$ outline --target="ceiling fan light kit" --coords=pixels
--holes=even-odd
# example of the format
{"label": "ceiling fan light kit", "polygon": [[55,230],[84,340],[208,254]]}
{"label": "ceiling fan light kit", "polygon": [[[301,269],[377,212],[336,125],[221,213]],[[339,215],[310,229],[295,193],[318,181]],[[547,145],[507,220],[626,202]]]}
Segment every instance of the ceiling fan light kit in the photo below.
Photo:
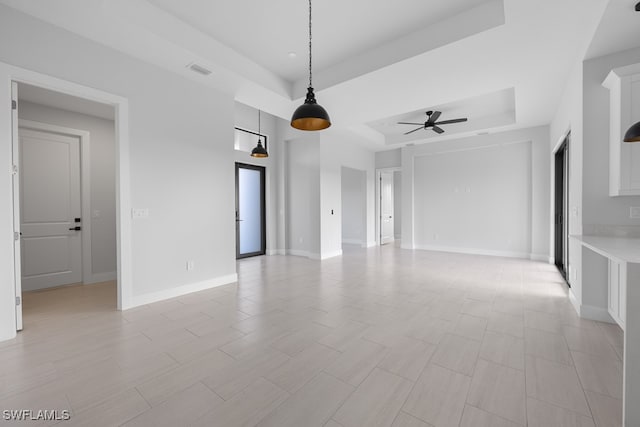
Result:
{"label": "ceiling fan light kit", "polygon": [[469,119],[465,118],[461,118],[441,121],[438,121],[442,113],[439,111],[426,111],[427,119],[424,123],[404,122],[398,122],[398,124],[419,126],[419,127],[410,131],[404,133],[404,135],[407,135],[423,129],[426,130],[429,128],[433,129],[434,132],[441,134],[446,131],[439,126],[442,125],[451,124],[465,122]]}
{"label": "ceiling fan light kit", "polygon": [[316,100],[312,83],[312,7],[311,0],[309,0],[309,84],[305,101],[302,105],[297,108],[293,114],[291,121],[291,126],[300,130],[313,131],[325,129],[331,126],[331,122],[328,113],[323,107],[318,104]]}

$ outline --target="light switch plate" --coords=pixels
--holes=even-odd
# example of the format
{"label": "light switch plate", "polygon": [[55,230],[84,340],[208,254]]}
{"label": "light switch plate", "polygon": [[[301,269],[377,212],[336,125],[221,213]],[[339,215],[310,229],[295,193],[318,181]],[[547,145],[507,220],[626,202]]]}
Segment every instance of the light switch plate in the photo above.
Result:
{"label": "light switch plate", "polygon": [[640,217],[640,207],[630,207],[630,218],[635,219],[639,219]]}

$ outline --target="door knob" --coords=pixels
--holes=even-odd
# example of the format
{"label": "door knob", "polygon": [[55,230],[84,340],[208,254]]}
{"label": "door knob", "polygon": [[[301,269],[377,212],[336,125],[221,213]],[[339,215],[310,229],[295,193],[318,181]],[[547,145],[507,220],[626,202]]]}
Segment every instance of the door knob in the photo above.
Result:
{"label": "door knob", "polygon": [[80,226],[76,226],[76,227],[69,228],[70,231],[81,231],[81,227]]}

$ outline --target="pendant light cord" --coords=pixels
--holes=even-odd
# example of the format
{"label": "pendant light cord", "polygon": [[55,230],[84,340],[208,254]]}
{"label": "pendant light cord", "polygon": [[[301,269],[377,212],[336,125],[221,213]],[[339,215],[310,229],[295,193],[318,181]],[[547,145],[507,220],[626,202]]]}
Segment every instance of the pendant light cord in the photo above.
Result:
{"label": "pendant light cord", "polygon": [[261,110],[258,110],[259,115],[258,119],[259,119],[258,139],[259,144],[261,141]]}
{"label": "pendant light cord", "polygon": [[312,0],[309,0],[309,87],[312,87]]}

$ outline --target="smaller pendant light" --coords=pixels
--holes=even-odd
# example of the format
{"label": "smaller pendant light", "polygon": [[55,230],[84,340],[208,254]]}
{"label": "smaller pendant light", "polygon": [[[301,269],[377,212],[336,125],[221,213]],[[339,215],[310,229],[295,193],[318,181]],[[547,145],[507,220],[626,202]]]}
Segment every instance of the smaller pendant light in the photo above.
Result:
{"label": "smaller pendant light", "polygon": [[260,115],[261,111],[259,109],[258,114],[259,123],[258,134],[258,139],[257,146],[253,149],[251,153],[251,157],[261,158],[265,158],[268,157],[268,153],[266,149],[263,147],[261,139],[261,124]]}
{"label": "smaller pendant light", "polygon": [[640,142],[640,122],[637,122],[629,128],[625,134],[624,138],[624,142],[632,143],[633,142]]}
{"label": "smaller pendant light", "polygon": [[300,130],[312,131],[325,129],[331,126],[331,122],[327,111],[316,102],[314,91],[312,84],[312,13],[311,0],[309,0],[309,86],[307,90],[306,98],[303,105],[299,106],[294,113],[291,120],[291,126]]}

